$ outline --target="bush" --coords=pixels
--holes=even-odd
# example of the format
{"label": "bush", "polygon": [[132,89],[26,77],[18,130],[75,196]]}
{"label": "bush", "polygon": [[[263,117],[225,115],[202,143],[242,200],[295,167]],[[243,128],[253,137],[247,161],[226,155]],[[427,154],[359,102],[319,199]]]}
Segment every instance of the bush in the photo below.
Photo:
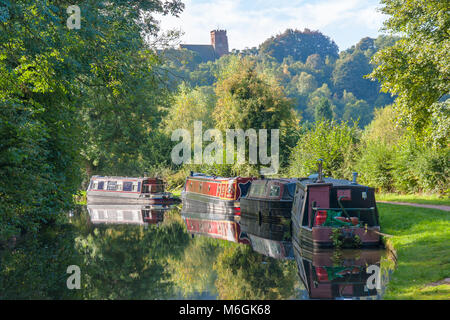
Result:
{"label": "bush", "polygon": [[379,143],[374,142],[365,146],[361,151],[359,158],[356,165],[356,169],[359,174],[359,178],[360,182],[369,186],[385,191],[392,191],[393,186],[392,167],[392,161],[393,153],[395,152],[393,147],[387,144],[381,142]]}
{"label": "bush", "polygon": [[347,122],[339,123],[335,121],[322,121],[316,123],[315,127],[305,133],[299,140],[291,155],[289,170],[290,176],[307,176],[317,171],[317,159],[323,159],[323,171],[324,175],[336,178],[345,178],[350,179],[353,167],[358,153],[359,131],[355,123],[351,127]]}

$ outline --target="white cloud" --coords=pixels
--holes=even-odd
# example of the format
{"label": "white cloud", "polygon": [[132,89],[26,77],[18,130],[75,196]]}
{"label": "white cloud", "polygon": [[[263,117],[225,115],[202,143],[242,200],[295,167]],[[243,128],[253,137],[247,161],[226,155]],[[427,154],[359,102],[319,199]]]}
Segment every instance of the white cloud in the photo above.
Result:
{"label": "white cloud", "polygon": [[209,31],[218,28],[227,30],[230,48],[242,49],[246,47],[257,46],[271,36],[281,32],[288,28],[299,29],[309,28],[314,30],[318,29],[336,41],[340,49],[344,49],[355,43],[365,36],[376,36],[384,18],[376,9],[378,5],[377,0],[353,0],[287,1],[283,2],[231,0],[216,0],[208,2],[201,2],[197,0],[185,0],[185,9],[179,18],[171,17],[157,17],[161,22],[162,30],[173,29],[181,29],[184,33],[182,43],[201,44],[210,44],[210,38]]}

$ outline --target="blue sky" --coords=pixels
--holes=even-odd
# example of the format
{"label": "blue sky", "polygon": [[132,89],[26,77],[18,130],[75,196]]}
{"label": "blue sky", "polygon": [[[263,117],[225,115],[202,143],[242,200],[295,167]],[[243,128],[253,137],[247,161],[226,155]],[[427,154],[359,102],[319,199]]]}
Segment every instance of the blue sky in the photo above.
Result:
{"label": "blue sky", "polygon": [[175,29],[185,32],[180,43],[199,44],[210,44],[210,38],[209,31],[218,28],[227,30],[230,49],[241,49],[258,45],[271,36],[282,32],[288,28],[304,30],[302,29],[307,28],[320,31],[334,40],[341,50],[345,50],[365,36],[375,37],[380,34],[379,30],[386,17],[376,10],[380,7],[379,0],[281,0],[277,1],[263,0],[183,0],[186,8],[179,18],[171,17],[158,17],[162,30]]}

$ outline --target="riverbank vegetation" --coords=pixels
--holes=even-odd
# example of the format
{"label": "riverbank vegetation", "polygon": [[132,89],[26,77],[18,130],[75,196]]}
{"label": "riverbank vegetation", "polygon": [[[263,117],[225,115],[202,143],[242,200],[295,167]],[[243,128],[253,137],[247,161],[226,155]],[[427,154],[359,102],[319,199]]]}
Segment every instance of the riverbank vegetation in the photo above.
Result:
{"label": "riverbank vegetation", "polygon": [[[1,122],[0,189],[1,196],[0,239],[5,240],[18,233],[37,232],[42,225],[56,223],[72,206],[78,189],[84,190],[90,175],[158,175],[167,179],[170,189],[179,189],[190,170],[222,175],[259,175],[260,164],[176,165],[172,163],[171,150],[178,141],[170,141],[174,129],[193,129],[193,121],[201,120],[205,129],[280,129],[280,176],[304,176],[314,173],[317,159],[322,158],[326,175],[349,179],[353,171],[359,172],[359,181],[385,192],[415,193],[420,192],[448,194],[449,177],[448,116],[448,82],[444,80],[448,71],[448,40],[440,35],[445,26],[434,15],[443,12],[437,3],[417,13],[408,2],[398,4],[407,11],[396,11],[391,0],[382,2],[391,18],[386,24],[386,30],[402,34],[401,38],[387,35],[363,39],[349,49],[339,52],[333,40],[318,31],[290,30],[267,39],[259,48],[237,51],[213,61],[205,61],[195,52],[164,46],[178,36],[173,32],[162,32],[151,17],[155,14],[179,14],[184,6],[178,1],[159,1],[135,2],[131,8],[119,0],[96,6],[80,2],[83,26],[77,30],[66,28],[65,1],[55,6],[45,1],[37,3],[24,0],[3,5],[1,12],[0,83]],[[436,27],[421,30],[420,23],[427,20]],[[416,62],[419,52],[427,64]],[[426,80],[416,74],[429,74]],[[395,56],[401,57],[402,61],[391,60]],[[45,19],[55,19],[49,26]],[[407,17],[408,9],[415,14]],[[140,10],[148,15],[138,16]]]}
{"label": "riverbank vegetation", "polygon": [[386,239],[388,246],[396,251],[397,266],[390,278],[384,299],[446,299],[450,296],[450,285],[442,281],[450,277],[450,253],[447,246],[450,241],[450,212],[439,210],[379,203],[378,207],[380,216],[381,231],[392,236]]}
{"label": "riverbank vegetation", "polygon": [[[319,31],[289,29],[264,41],[258,48],[236,50],[214,61],[207,61],[194,52],[169,46],[180,36],[177,32],[160,30],[154,15],[179,15],[185,6],[178,0],[124,1],[78,1],[81,11],[81,29],[70,29],[66,26],[68,1],[43,1],[20,0],[0,3],[0,205],[0,246],[21,235],[31,238],[48,228],[67,222],[67,214],[82,197],[78,190],[85,190],[90,175],[158,175],[164,177],[172,190],[181,188],[190,170],[220,175],[259,175],[260,164],[194,164],[174,165],[171,158],[172,147],[179,141],[170,141],[173,129],[193,130],[193,121],[202,120],[205,129],[280,129],[280,176],[305,176],[315,172],[317,159],[323,158],[325,175],[349,179],[353,171],[359,172],[359,181],[385,193],[430,193],[448,200],[449,185],[450,75],[449,11],[447,2],[401,1],[381,0],[382,11],[389,17],[385,24],[386,35],[362,39],[352,47],[340,52],[334,41]],[[398,223],[399,232],[392,240],[404,262],[398,269],[403,270],[425,250],[426,240],[440,250],[439,240],[449,236],[439,230],[448,223],[432,219],[438,214],[424,215],[417,211],[417,220],[411,220],[402,209],[381,204],[387,233],[395,232]],[[407,297],[400,278],[394,281],[390,296]],[[233,263],[247,252],[223,253],[224,260]],[[442,273],[430,271],[430,277],[417,275],[422,283],[438,280]],[[121,243],[123,234],[116,234],[106,241]],[[96,250],[93,243],[82,243],[87,250]],[[142,240],[147,236],[137,233],[129,236]],[[425,231],[419,240],[418,230]]]}

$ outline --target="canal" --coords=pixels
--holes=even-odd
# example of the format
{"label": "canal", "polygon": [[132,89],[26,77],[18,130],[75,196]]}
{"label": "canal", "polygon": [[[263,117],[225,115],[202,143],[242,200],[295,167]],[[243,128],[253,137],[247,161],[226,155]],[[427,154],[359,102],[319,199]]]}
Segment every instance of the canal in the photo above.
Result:
{"label": "canal", "polygon": [[[281,233],[278,225],[267,225],[264,232],[248,234],[239,229],[239,225],[195,223],[182,217],[178,209],[156,212],[110,205],[104,208],[88,208],[82,205],[69,215],[70,222],[45,228],[37,237],[23,236],[15,243],[0,251],[0,299],[381,299],[395,264],[388,251],[379,249],[313,250],[299,246],[290,238],[288,233]],[[79,288],[68,289],[77,283],[69,266],[76,266],[79,270]]]}

